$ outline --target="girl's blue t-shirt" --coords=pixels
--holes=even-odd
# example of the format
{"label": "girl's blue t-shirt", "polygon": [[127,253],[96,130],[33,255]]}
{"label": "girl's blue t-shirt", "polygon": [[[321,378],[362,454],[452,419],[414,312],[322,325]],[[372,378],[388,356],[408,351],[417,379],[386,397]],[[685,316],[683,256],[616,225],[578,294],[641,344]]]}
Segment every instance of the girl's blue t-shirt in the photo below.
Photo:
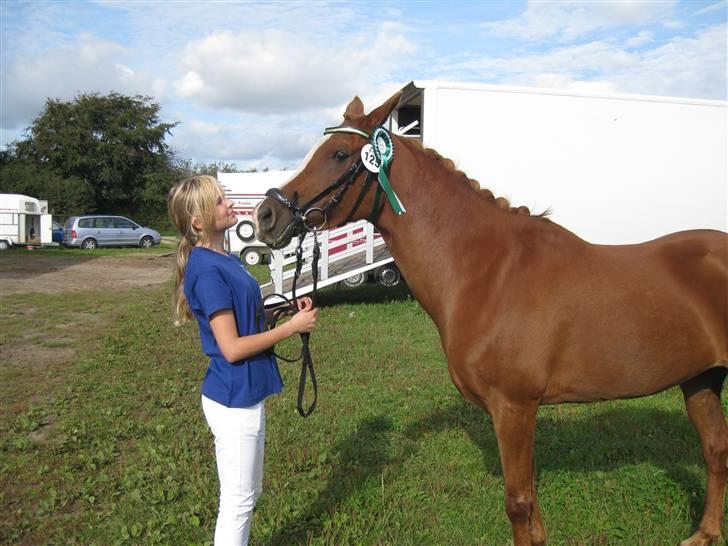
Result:
{"label": "girl's blue t-shirt", "polygon": [[231,363],[225,359],[212,332],[209,319],[217,311],[232,309],[240,337],[263,332],[263,316],[255,316],[262,311],[262,298],[258,284],[245,268],[239,259],[231,255],[224,255],[203,247],[194,247],[190,254],[184,277],[184,293],[191,310],[198,322],[203,352],[211,358],[202,386],[202,395],[227,407],[249,407],[282,390],[283,384],[274,355],[264,352],[247,359]]}

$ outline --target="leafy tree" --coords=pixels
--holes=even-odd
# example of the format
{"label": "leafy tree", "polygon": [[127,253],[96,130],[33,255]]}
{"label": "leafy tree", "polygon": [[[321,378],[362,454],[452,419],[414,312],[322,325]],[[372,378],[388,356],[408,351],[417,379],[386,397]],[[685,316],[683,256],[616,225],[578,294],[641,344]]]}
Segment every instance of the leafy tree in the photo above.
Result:
{"label": "leafy tree", "polygon": [[230,163],[221,161],[213,162],[208,164],[204,163],[197,163],[193,164],[190,160],[182,160],[177,163],[177,167],[183,176],[209,175],[214,176],[218,173],[256,172],[258,169],[241,169],[234,163]]}
{"label": "leafy tree", "polygon": [[61,219],[90,210],[93,199],[93,192],[90,185],[77,177],[64,177],[54,170],[39,164],[26,161],[10,160],[0,162],[0,193],[17,193],[31,196],[48,201],[51,213]]}
{"label": "leafy tree", "polygon": [[174,181],[174,170],[171,166],[171,153],[164,139],[178,123],[162,123],[159,118],[160,107],[150,97],[138,96],[131,97],[112,92],[108,95],[82,94],[70,102],[48,99],[42,111],[27,131],[27,140],[16,143],[15,152],[18,160],[30,162],[54,171],[64,179],[79,180],[90,188],[93,196],[88,211],[119,213],[133,213],[140,210],[154,208],[163,210],[166,190]]}

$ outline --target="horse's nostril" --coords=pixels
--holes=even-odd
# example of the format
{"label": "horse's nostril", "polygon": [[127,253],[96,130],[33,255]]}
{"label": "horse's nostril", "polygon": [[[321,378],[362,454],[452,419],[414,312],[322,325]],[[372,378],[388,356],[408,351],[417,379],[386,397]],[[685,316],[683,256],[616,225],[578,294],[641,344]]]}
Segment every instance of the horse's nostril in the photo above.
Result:
{"label": "horse's nostril", "polygon": [[276,218],[275,213],[271,207],[267,206],[263,206],[258,212],[258,218],[259,226],[264,230],[270,230],[274,226]]}

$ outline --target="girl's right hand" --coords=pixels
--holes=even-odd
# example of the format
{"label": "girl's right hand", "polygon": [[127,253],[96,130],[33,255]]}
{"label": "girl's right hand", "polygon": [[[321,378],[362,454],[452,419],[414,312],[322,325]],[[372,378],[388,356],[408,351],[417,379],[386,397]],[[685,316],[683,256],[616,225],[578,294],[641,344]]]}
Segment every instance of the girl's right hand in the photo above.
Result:
{"label": "girl's right hand", "polygon": [[290,326],[293,330],[293,333],[308,333],[312,331],[316,324],[318,309],[313,308],[313,304],[310,298],[301,298],[298,303],[299,310],[289,321]]}

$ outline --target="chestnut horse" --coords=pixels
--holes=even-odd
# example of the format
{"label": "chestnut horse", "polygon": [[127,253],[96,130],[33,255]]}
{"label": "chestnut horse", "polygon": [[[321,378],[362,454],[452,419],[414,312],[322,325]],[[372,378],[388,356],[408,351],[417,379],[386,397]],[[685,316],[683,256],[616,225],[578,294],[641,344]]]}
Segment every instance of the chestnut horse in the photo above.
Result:
{"label": "chestnut horse", "polygon": [[[284,188],[271,191],[254,213],[258,238],[274,248],[282,248],[305,223],[326,227],[371,216],[414,295],[437,326],[453,383],[463,396],[490,413],[495,428],[505,482],[505,509],[512,524],[514,546],[544,545],[545,532],[537,500],[533,456],[538,405],[598,401],[646,396],[679,384],[683,393],[689,417],[699,434],[708,475],[704,512],[698,529],[682,546],[713,545],[720,540],[728,466],[728,428],[719,398],[728,368],[728,234],[718,231],[700,230],[675,233],[643,244],[620,246],[592,245],[543,216],[531,216],[525,208],[511,208],[452,167],[452,163],[410,139],[391,134],[394,150],[388,180],[407,212],[398,215],[386,200],[379,202],[366,170],[355,168],[369,134],[387,119],[399,100],[399,93],[367,115],[358,96],[347,107],[342,125],[330,131]],[[335,179],[337,184],[322,192]]]}

